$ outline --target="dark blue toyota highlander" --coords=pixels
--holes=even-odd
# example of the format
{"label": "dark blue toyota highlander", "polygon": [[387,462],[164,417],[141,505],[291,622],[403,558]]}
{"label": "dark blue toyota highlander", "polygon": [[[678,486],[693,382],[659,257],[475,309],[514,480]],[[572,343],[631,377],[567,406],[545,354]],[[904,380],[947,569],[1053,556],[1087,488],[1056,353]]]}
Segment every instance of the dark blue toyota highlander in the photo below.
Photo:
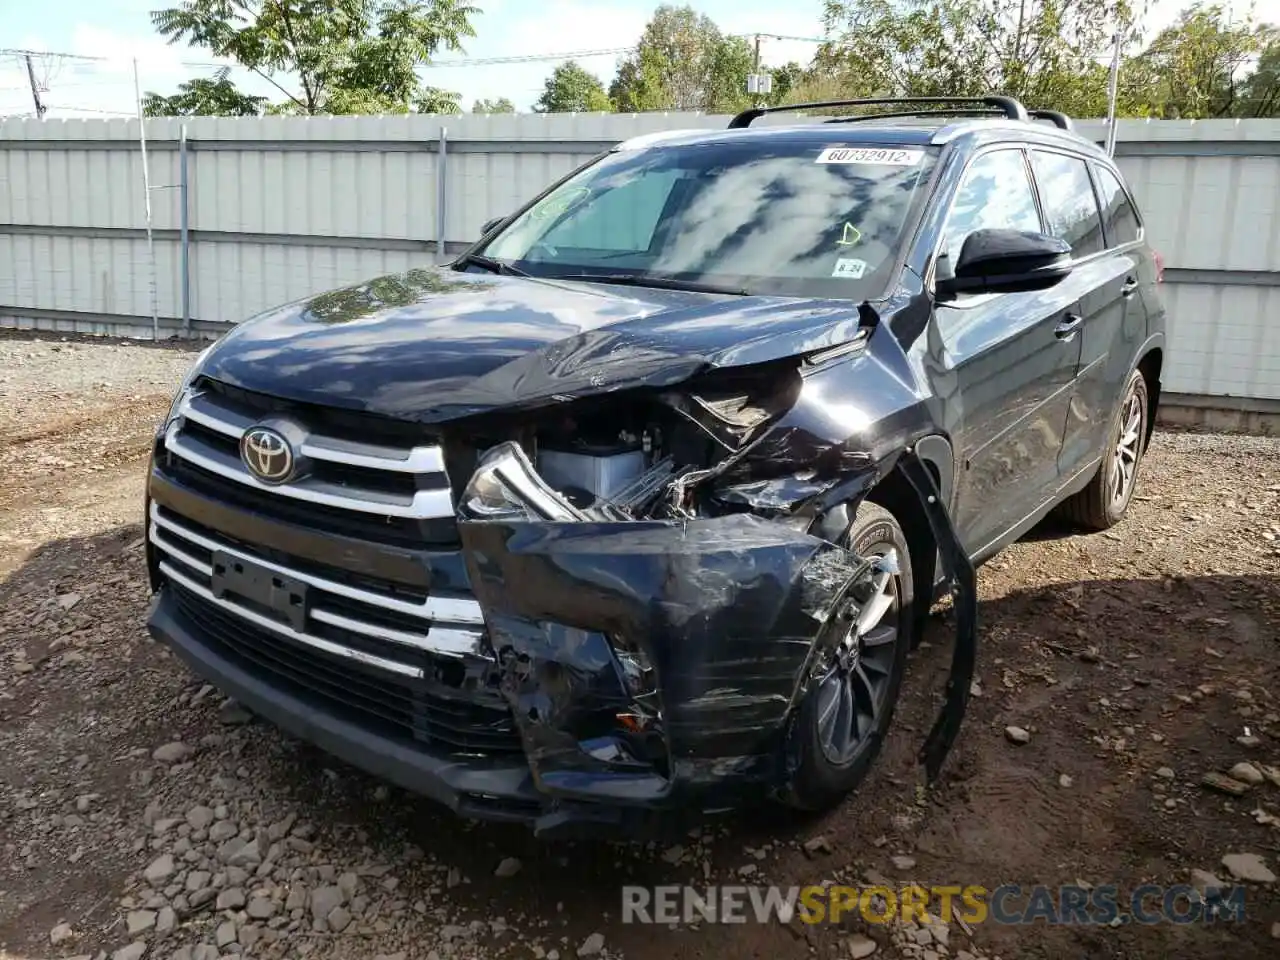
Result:
{"label": "dark blue toyota highlander", "polygon": [[239,325],[200,357],[160,428],[150,466],[146,524],[154,599],[149,628],[194,670],[265,718],[356,765],[441,801],[466,817],[525,821],[541,834],[626,829],[768,799],[811,810],[835,805],[865,777],[889,727],[909,651],[934,600],[953,596],[956,630],[950,685],[919,758],[932,779],[958,733],[976,654],[975,568],[1056,508],[1087,530],[1114,526],[1128,509],[1157,407],[1165,339],[1159,264],[1121,171],[1061,115],[990,97],[929,101],[844,101],[807,108],[859,112],[818,123],[752,126],[767,110],[744,112],[725,130],[644,136],[606,151],[500,222],[453,263],[375,279],[271,310]]}

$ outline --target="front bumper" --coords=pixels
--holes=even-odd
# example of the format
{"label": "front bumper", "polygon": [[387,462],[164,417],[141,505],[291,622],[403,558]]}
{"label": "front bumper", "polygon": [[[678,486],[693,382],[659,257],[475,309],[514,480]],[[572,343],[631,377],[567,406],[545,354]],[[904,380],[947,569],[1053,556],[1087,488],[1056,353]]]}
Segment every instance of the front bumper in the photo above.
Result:
{"label": "front bumper", "polygon": [[[795,527],[745,514],[689,521],[580,522],[458,519],[463,550],[448,562],[438,553],[382,557],[377,546],[346,541],[293,531],[273,518],[227,509],[153,470],[150,490],[165,506],[197,519],[212,533],[270,545],[274,557],[297,553],[316,562],[338,556],[354,570],[420,574],[473,592],[484,614],[486,650],[492,658],[524,752],[466,757],[372,729],[304,691],[290,688],[228,649],[151,562],[157,592],[148,627],[198,674],[276,725],[357,767],[433,799],[468,818],[525,822],[539,835],[652,834],[787,790],[790,723],[816,663],[839,632],[839,621],[868,565],[847,551]],[[933,777],[959,725],[972,667],[972,576],[925,471],[909,457],[901,464],[927,506],[947,567],[963,574],[956,662],[946,708],[921,756]],[[619,649],[639,652],[651,664],[660,721],[645,734],[651,750],[637,752],[634,732],[618,725],[635,704],[635,692],[620,664]],[[343,669],[339,659],[323,669]]]}
{"label": "front bumper", "polygon": [[[786,785],[788,727],[828,633],[833,644],[839,631],[833,616],[863,564],[854,555],[823,540],[747,514],[684,522],[560,523],[461,523],[472,587],[482,607],[493,648],[502,652],[503,691],[511,704],[538,790],[565,799],[600,799],[672,809],[694,805],[713,809],[743,805],[743,796],[766,796]],[[662,739],[663,762],[644,768],[609,725],[634,704],[617,667],[617,650],[637,651],[651,666],[661,714],[652,731]]]}
{"label": "front bumper", "polygon": [[306,699],[284,690],[219,651],[191,618],[185,614],[168,590],[162,589],[154,598],[147,624],[151,635],[171,648],[193,672],[281,729],[358,768],[441,803],[460,816],[481,820],[525,823],[541,836],[556,837],[656,828],[657,824],[644,810],[629,811],[619,806],[552,802],[537,790],[527,764],[519,760],[504,762],[493,760],[462,762],[378,734]]}

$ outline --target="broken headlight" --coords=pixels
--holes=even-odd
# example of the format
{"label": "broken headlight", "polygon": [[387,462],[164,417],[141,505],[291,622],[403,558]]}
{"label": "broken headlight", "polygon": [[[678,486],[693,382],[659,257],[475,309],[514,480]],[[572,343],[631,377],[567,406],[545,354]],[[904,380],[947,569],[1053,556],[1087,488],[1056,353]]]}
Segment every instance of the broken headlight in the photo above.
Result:
{"label": "broken headlight", "polygon": [[516,442],[506,441],[490,449],[482,455],[462,497],[461,510],[467,519],[477,520],[560,521],[586,520],[585,516],[539,477],[521,447]]}
{"label": "broken headlight", "polygon": [[605,396],[582,397],[527,411],[486,415],[468,423],[458,445],[480,453],[475,470],[458,498],[460,519],[471,521],[623,522],[646,519],[688,519],[740,509],[740,505],[705,495],[727,471],[738,469],[743,458],[762,459],[754,450],[796,401],[802,382],[797,358],[708,373],[675,388],[653,391],[638,389]]}

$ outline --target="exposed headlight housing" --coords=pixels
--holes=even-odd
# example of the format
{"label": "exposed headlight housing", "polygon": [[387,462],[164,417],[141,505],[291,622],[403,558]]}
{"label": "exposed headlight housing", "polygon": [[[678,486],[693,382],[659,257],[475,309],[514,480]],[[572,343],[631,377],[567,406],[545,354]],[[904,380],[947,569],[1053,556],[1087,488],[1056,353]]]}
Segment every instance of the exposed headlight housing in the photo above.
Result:
{"label": "exposed headlight housing", "polygon": [[463,494],[461,512],[466,519],[485,521],[583,521],[587,517],[541,479],[519,445],[507,440],[490,449],[482,456]]}

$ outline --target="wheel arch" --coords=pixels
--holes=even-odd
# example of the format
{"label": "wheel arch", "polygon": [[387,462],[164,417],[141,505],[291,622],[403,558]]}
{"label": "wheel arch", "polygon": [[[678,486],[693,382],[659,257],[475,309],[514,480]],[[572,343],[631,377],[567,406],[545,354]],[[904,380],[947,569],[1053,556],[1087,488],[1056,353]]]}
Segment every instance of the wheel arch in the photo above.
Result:
{"label": "wheel arch", "polygon": [[1142,372],[1146,384],[1148,397],[1148,416],[1144,439],[1144,449],[1148,447],[1154,430],[1161,393],[1161,383],[1160,379],[1163,363],[1163,348],[1160,342],[1147,344],[1136,365],[1137,369]]}
{"label": "wheel arch", "polygon": [[[902,528],[911,555],[913,580],[915,585],[915,615],[913,644],[921,638],[926,618],[937,596],[939,560],[938,545],[928,518],[912,485],[900,471],[892,470],[869,492],[866,499],[884,507],[892,513]],[[940,494],[941,504],[949,510],[954,490],[954,454],[950,442],[942,435],[929,435],[913,444],[914,452],[924,466]]]}

